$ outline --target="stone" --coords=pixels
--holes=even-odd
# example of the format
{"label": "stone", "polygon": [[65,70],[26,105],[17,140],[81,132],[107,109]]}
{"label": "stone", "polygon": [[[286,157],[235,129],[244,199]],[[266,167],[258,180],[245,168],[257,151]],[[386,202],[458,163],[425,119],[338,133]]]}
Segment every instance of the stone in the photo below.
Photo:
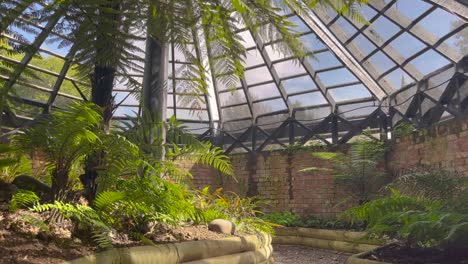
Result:
{"label": "stone", "polygon": [[18,189],[15,185],[3,182],[0,182],[0,201],[6,202],[10,201],[11,198],[16,191],[18,191]]}
{"label": "stone", "polygon": [[233,235],[235,232],[236,227],[234,223],[231,221],[223,219],[215,219],[208,224],[208,229],[211,231],[224,234],[229,234]]}
{"label": "stone", "polygon": [[20,175],[13,180],[12,184],[13,184],[19,189],[32,191],[36,193],[41,199],[41,200],[46,199],[51,195],[52,191],[50,186],[31,176],[25,175]]}

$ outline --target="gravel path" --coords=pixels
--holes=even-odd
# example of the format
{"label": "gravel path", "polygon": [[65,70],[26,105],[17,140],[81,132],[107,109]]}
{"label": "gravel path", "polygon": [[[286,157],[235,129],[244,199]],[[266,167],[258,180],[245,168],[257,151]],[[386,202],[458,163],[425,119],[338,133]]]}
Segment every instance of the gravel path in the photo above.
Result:
{"label": "gravel path", "polygon": [[276,264],[340,264],[344,263],[349,254],[338,252],[326,250],[312,248],[303,246],[287,245],[274,245],[273,254],[274,259]]}

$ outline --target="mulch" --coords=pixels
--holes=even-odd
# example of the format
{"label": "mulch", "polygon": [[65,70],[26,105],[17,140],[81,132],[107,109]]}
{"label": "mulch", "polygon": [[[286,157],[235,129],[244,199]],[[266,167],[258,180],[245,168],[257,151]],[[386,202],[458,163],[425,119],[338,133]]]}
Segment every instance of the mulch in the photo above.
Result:
{"label": "mulch", "polygon": [[326,250],[307,247],[303,246],[289,245],[273,245],[273,257],[276,264],[340,264],[344,263],[347,258],[350,254]]}

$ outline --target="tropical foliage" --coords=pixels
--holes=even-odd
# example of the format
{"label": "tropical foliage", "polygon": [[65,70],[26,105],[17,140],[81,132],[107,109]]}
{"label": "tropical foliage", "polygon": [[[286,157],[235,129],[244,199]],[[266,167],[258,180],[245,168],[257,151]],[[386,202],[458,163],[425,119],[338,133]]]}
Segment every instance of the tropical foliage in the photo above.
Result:
{"label": "tropical foliage", "polygon": [[211,193],[209,189],[209,185],[201,190],[195,193],[193,203],[195,204],[197,217],[195,221],[208,222],[217,218],[229,219],[235,223],[238,230],[249,233],[258,232],[273,233],[272,224],[266,221],[260,217],[264,214],[260,210],[261,206],[265,202],[256,197],[248,197],[244,198],[232,192],[223,193],[221,188],[217,189]]}
{"label": "tropical foliage", "polygon": [[391,190],[391,196],[371,201],[345,212],[342,216],[351,221],[359,221],[367,224],[370,235],[395,239],[404,243],[409,247],[437,247],[454,250],[467,249],[468,223],[468,211],[466,207],[468,200],[468,186],[466,181],[453,172],[434,170],[429,171],[412,173],[397,180],[388,188],[399,188]]}
{"label": "tropical foliage", "polygon": [[93,104],[75,104],[64,110],[55,112],[51,115],[38,120],[36,124],[30,128],[24,129],[23,133],[15,135],[12,139],[12,144],[25,152],[36,151],[43,153],[47,162],[52,168],[52,190],[54,199],[64,199],[64,192],[67,186],[70,172],[72,166],[90,152],[98,147],[100,140],[95,131],[101,119],[99,112]]}

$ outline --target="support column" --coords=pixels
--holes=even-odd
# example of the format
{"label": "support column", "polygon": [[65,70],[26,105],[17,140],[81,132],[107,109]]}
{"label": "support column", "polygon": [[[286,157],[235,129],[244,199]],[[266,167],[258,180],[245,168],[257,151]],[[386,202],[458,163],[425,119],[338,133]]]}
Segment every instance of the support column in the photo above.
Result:
{"label": "support column", "polygon": [[152,143],[155,139],[156,133],[160,133],[161,141],[162,139],[161,146],[157,154],[161,160],[164,160],[165,151],[164,146],[166,142],[167,101],[168,58],[169,46],[165,43],[161,43],[154,39],[148,36],[146,43],[145,67],[143,81],[142,101],[143,107],[142,115],[146,118],[146,115],[150,115],[151,119],[156,122],[161,122],[162,126],[158,131],[150,131],[150,136],[148,143]]}

